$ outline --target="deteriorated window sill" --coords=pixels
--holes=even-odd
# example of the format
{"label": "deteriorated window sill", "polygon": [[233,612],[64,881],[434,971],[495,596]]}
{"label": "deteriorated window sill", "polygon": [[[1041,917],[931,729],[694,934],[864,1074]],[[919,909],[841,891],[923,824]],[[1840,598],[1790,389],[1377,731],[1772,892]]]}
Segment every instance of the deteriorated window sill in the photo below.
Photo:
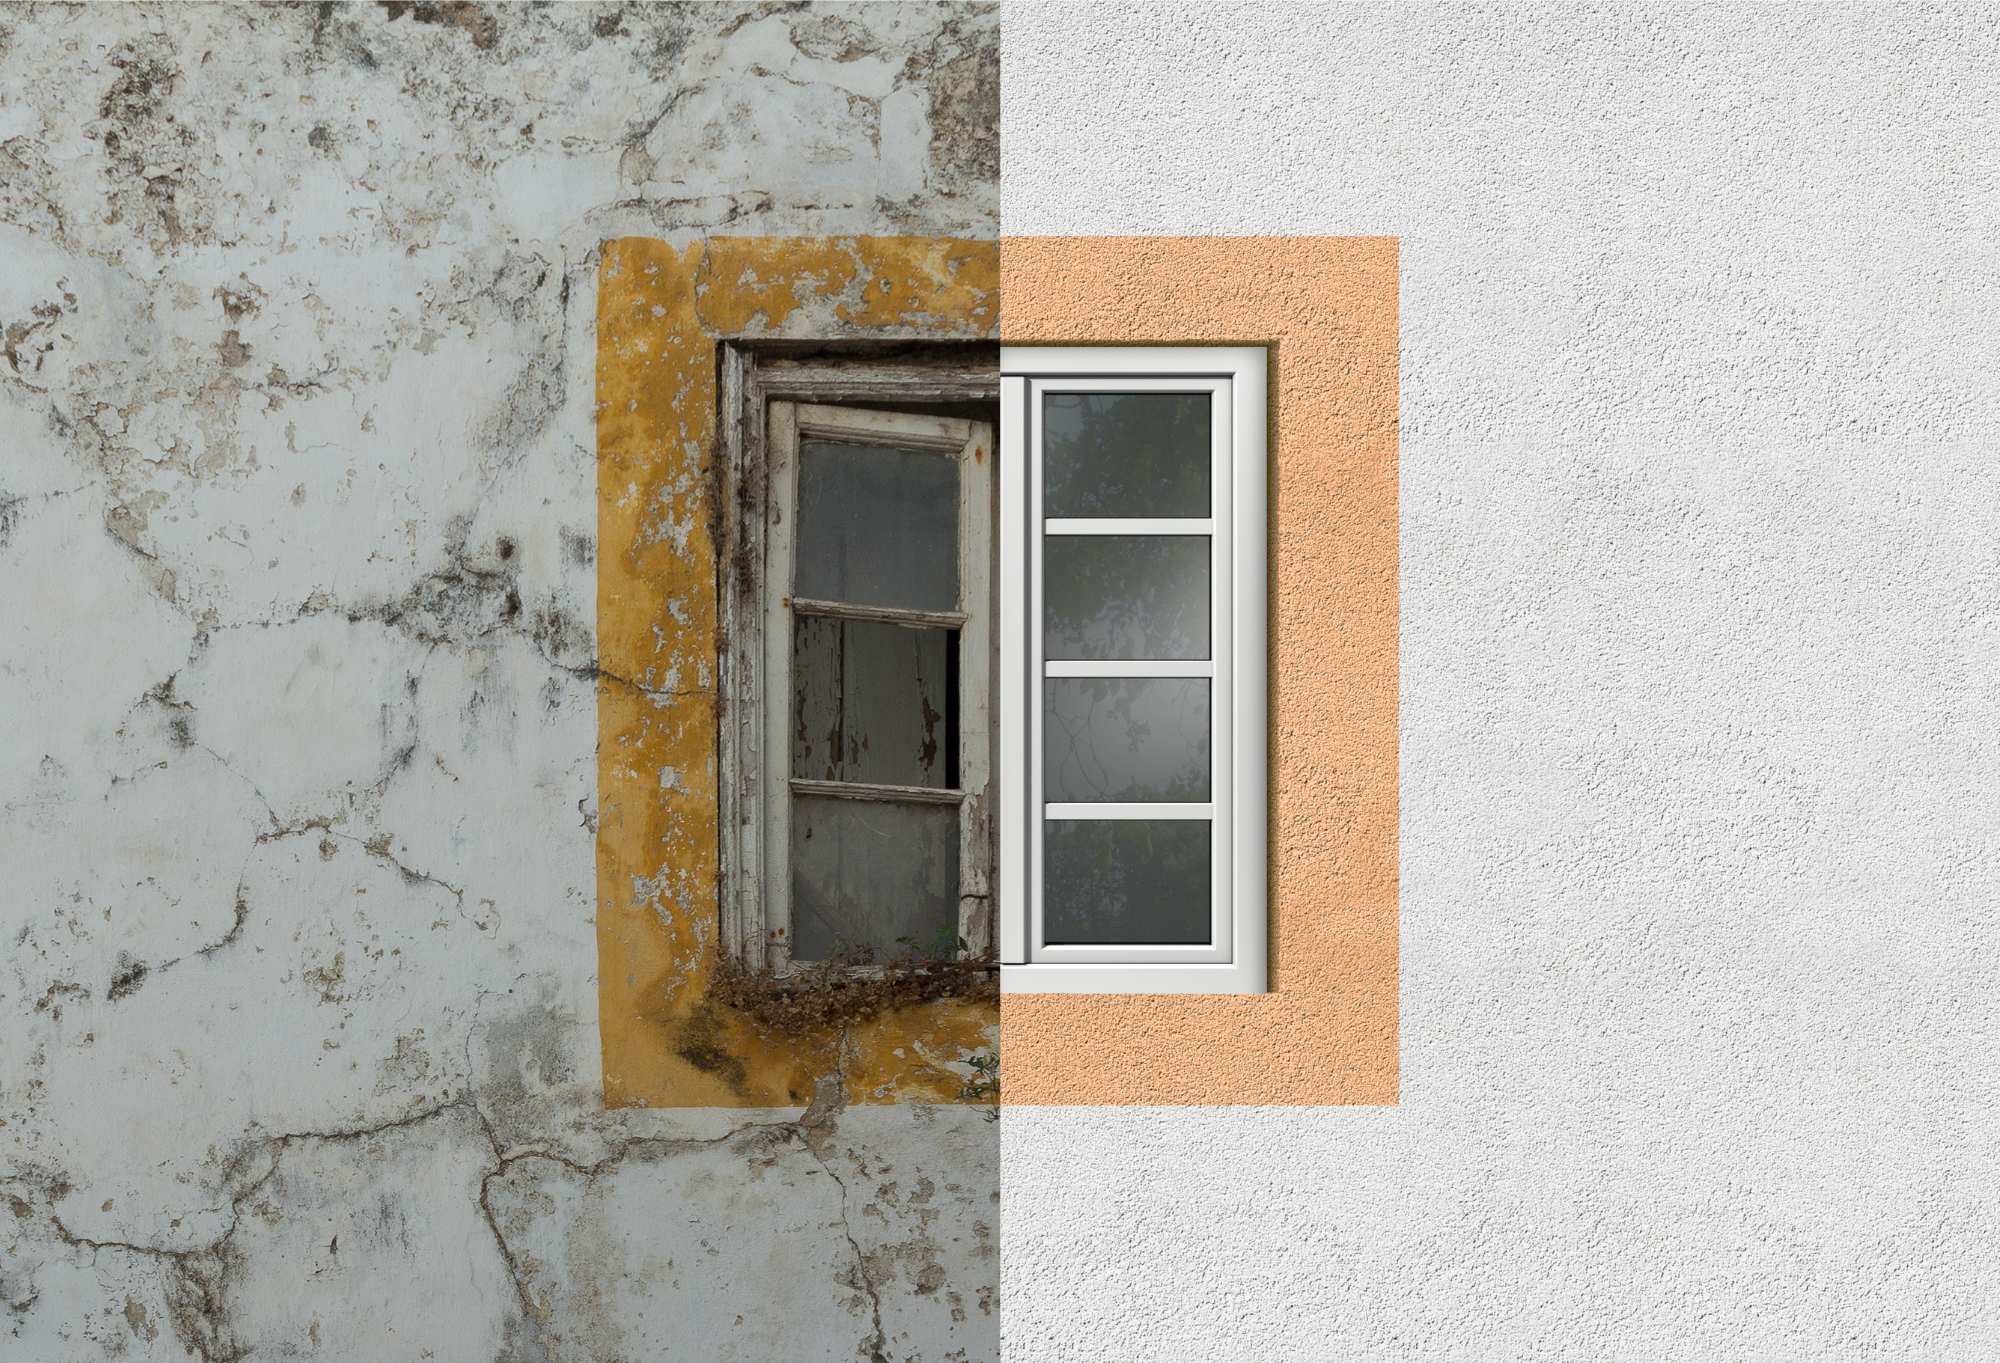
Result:
{"label": "deteriorated window sill", "polygon": [[997,974],[1001,967],[999,962],[948,963],[948,969],[940,970],[923,967],[891,974],[886,966],[875,965],[846,968],[836,980],[801,972],[796,974],[771,976],[768,987],[774,992],[785,994],[832,991],[884,979],[916,980],[932,978],[950,980],[973,974]]}
{"label": "deteriorated window sill", "polygon": [[998,1001],[998,962],[983,959],[966,961],[887,962],[881,965],[830,967],[824,962],[795,974],[778,976],[768,967],[748,969],[726,963],[710,977],[706,997],[765,1026],[804,1036],[825,1027],[857,1022],[881,1012],[947,1001]]}

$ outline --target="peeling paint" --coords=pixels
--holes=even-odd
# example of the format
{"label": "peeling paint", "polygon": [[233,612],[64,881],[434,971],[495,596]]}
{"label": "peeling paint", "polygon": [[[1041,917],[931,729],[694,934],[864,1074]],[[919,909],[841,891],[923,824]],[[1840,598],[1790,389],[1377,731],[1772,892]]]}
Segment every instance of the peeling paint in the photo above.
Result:
{"label": "peeling paint", "polygon": [[899,1011],[848,1031],[795,1037],[770,1034],[700,1000],[719,942],[715,548],[710,533],[712,461],[716,458],[716,344],[720,339],[771,336],[984,339],[998,324],[998,256],[994,243],[930,238],[740,239],[718,237],[681,246],[642,238],[605,243],[599,282],[598,449],[599,833],[600,1018],[607,1103],[612,1106],[781,1106],[805,1104],[821,1077],[838,1071],[856,1103],[958,1102],[961,1080],[943,1068],[895,1054],[913,1041],[957,1060],[993,1043],[998,1008],[946,1003]]}
{"label": "peeling paint", "polygon": [[[623,238],[992,236],[998,187],[857,136],[824,159],[798,140],[798,109],[836,106],[854,129],[883,123],[880,105],[927,105],[940,129],[973,112],[938,71],[996,71],[997,19],[984,7],[409,4],[17,6],[0,15],[0,555],[8,629],[0,651],[0,1160],[0,1358],[166,1362],[299,1356],[567,1363],[664,1355],[652,1331],[675,1322],[674,1349],[698,1357],[813,1356],[877,1341],[895,1363],[997,1355],[991,1322],[954,1319],[943,1297],[998,1285],[971,1229],[997,1179],[991,1131],[968,1109],[838,1105],[797,1126],[819,1070],[776,1110],[606,1109],[599,1041],[595,874],[598,693],[613,690],[665,734],[715,690],[714,655],[674,643],[712,617],[692,597],[599,655],[597,540],[595,368],[601,242]],[[931,1229],[949,1286],[921,1295],[873,1251],[859,1183],[846,1206],[806,1132],[847,1177],[842,1150],[968,1190]],[[644,502],[647,555],[706,552],[699,475]],[[845,328],[836,310],[870,308],[853,248],[785,326]],[[690,923],[713,893],[688,866],[650,866],[634,899]],[[674,758],[648,775],[653,796],[700,803],[713,765]],[[752,127],[718,115],[754,93],[775,121]],[[772,1285],[766,1242],[783,1237],[785,1281]]]}

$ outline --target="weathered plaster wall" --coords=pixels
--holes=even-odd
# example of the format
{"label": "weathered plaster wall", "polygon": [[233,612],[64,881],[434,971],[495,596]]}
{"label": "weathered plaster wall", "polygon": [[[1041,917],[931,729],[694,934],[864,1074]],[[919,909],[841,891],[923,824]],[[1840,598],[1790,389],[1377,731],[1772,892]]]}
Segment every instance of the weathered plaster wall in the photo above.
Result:
{"label": "weathered plaster wall", "polygon": [[2000,1356],[2000,1288],[1990,1268],[2000,1189],[1993,1036],[2000,1027],[1994,734],[2000,731],[2000,387],[1991,320],[2000,202],[1993,160],[2000,38],[1983,7],[1301,7],[1208,3],[1006,10],[1003,227],[1012,234],[1392,234],[1401,240],[1402,1102],[1381,1109],[1010,1107],[1003,1124],[1008,1359],[1970,1359]]}
{"label": "weathered plaster wall", "polygon": [[227,1359],[991,1358],[995,1130],[965,1108],[606,1112],[597,1043],[595,322],[599,241],[634,236],[993,235],[997,19],[978,7],[393,5],[20,7],[0,11],[0,1252],[0,1357]]}

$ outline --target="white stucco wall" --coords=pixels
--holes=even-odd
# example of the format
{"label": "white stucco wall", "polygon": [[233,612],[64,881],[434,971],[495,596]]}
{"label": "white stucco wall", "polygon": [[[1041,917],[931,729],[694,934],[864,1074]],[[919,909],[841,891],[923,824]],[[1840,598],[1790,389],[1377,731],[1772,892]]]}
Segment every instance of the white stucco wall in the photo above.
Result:
{"label": "white stucco wall", "polygon": [[1395,234],[1402,239],[1402,1106],[1391,1109],[1009,1109],[1003,1123],[1005,1354],[1009,1360],[1975,1358],[2000,1357],[2000,1131],[1994,1120],[2000,958],[2000,471],[1994,301],[2000,249],[2000,38],[1984,8],[1411,9],[1199,3],[1080,8],[1016,3],[1005,11],[1002,224],[1006,234]]}
{"label": "white stucco wall", "polygon": [[0,1358],[8,1363],[305,1357],[366,1363],[684,1358],[970,1360],[994,1356],[995,1135],[972,1109],[852,1109],[796,1126],[800,1113],[602,1111],[594,938],[595,269],[604,237],[904,233],[991,237],[997,213],[991,110],[998,19],[987,6],[424,5],[13,5],[0,10],[0,1066]]}

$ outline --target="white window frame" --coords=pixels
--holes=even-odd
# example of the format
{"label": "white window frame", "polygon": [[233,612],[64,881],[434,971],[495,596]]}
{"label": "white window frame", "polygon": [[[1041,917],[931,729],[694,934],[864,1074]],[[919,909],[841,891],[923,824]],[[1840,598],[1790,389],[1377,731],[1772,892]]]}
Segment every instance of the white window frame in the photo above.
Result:
{"label": "white window frame", "polygon": [[[997,918],[1003,992],[1262,993],[1266,988],[1267,809],[1266,602],[1266,350],[1256,347],[1003,347],[1001,355],[998,750],[999,842]],[[1207,392],[1212,401],[1212,515],[1206,520],[1061,521],[1041,517],[1041,396],[1047,392],[1115,391]],[[1213,929],[1209,946],[1087,946],[1046,944],[1041,933],[1041,827],[1046,818],[1111,817],[1211,818]],[[1042,680],[1060,676],[1212,677],[1211,803],[1204,805],[1043,805],[1041,797]],[[1211,658],[1206,662],[1046,662],[1041,656],[1041,538],[1049,533],[1205,534],[1211,537]]]}
{"label": "white window frame", "polygon": [[[992,430],[984,422],[775,400],[769,412],[769,510],[765,535],[765,752],[787,772],[787,788],[769,803],[764,826],[763,864],[769,869],[764,908],[771,964],[782,975],[791,963],[790,795],[955,805],[959,812],[959,882],[957,931],[974,955],[984,951],[990,923],[985,814],[990,770],[989,666],[977,665],[990,657]],[[790,776],[794,623],[800,615],[959,630],[960,661],[959,787],[952,789],[870,785]],[[925,450],[959,463],[959,601],[953,611],[933,612],[823,602],[795,603],[793,594],[799,449],[810,440]]]}
{"label": "white window frame", "polygon": [[[767,826],[777,808],[789,816],[789,740],[770,746],[772,710],[789,715],[789,681],[771,690],[766,672],[775,636],[790,641],[790,612],[767,621],[774,497],[794,498],[796,471],[774,468],[770,421],[778,404],[845,405],[832,410],[985,406],[997,398],[998,375],[991,359],[964,347],[914,359],[819,353],[795,359],[785,343],[728,343],[719,347],[721,455],[714,477],[721,625],[719,664],[720,927],[723,950],[742,966],[789,970],[789,848],[780,839],[775,862]],[[959,931],[973,957],[992,949],[992,834],[991,717],[975,725],[966,691],[975,646],[992,659],[991,632],[985,645],[961,635],[961,851]],[[985,601],[986,610],[967,611],[991,630],[992,515],[974,516],[963,505],[975,483],[992,499],[994,432],[989,424],[968,424],[984,431],[984,445],[959,451],[980,476],[961,479],[961,536],[961,604]],[[963,746],[974,730],[986,746],[984,790],[972,783],[978,757]],[[966,563],[968,533],[984,546]],[[770,901],[773,886],[784,891],[783,910]]]}

